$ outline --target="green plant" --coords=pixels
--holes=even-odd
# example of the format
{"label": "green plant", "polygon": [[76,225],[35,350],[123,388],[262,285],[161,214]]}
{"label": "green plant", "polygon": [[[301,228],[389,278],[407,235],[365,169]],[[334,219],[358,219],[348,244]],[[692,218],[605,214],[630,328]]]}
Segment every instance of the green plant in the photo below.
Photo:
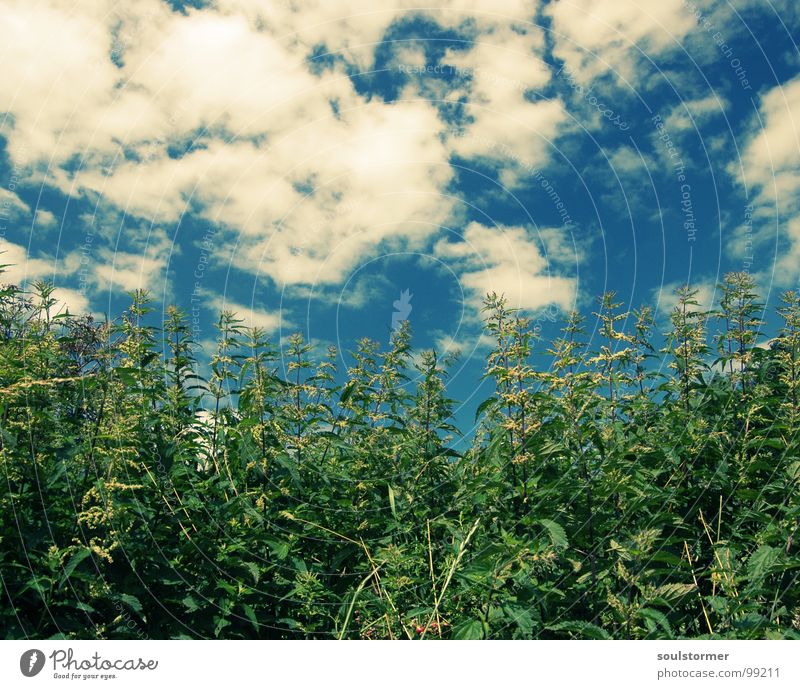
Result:
{"label": "green plant", "polygon": [[461,452],[447,377],[456,360],[429,350],[415,354],[407,322],[394,334],[388,349],[362,339],[343,371],[335,347],[322,352],[296,334],[281,352],[258,328],[245,328],[232,312],[220,315],[216,348],[205,370],[182,311],[169,307],[159,328],[147,293],[134,292],[131,307],[112,323],[55,311],[52,285],[0,286],[0,464],[5,480],[0,496],[0,581],[7,604],[0,609],[0,622],[8,638],[763,638],[800,638],[798,529],[800,482],[800,298],[786,292],[778,311],[784,322],[774,339],[759,344],[762,306],[749,275],[726,275],[719,311],[718,363],[708,362],[707,314],[699,310],[696,290],[681,287],[662,351],[669,366],[655,367],[654,316],[648,309],[622,312],[612,292],[602,296],[597,316],[601,343],[591,352],[582,315],[570,313],[557,340],[544,347],[525,316],[509,308],[501,295],[487,296],[484,327],[494,343],[485,363],[494,393],[477,408],[477,433]]}

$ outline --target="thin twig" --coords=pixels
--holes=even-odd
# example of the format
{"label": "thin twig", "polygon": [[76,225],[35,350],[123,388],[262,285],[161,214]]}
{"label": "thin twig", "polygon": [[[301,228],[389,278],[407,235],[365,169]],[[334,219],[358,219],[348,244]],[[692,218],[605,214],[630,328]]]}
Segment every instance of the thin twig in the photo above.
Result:
{"label": "thin twig", "polygon": [[700,590],[697,578],[696,578],[690,553],[688,548],[688,544],[684,540],[684,545],[685,551],[690,567],[694,583],[698,592],[698,595],[705,620],[710,634],[713,634],[713,630],[706,610]]}
{"label": "thin twig", "polygon": [[459,564],[466,550],[466,546],[477,529],[481,519],[477,519],[467,535],[460,545],[458,552],[450,569],[440,592],[435,602],[434,610],[429,618],[427,623],[420,636],[420,640],[424,639],[427,630],[434,619],[438,614],[439,607],[446,591]]}

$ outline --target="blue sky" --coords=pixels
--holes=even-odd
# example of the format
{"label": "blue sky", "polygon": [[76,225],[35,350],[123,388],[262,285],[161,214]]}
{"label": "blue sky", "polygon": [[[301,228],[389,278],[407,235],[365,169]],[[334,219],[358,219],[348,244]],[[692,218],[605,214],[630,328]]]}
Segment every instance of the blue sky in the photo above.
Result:
{"label": "blue sky", "polygon": [[217,312],[226,307],[268,330],[277,343],[297,329],[323,349],[333,342],[346,354],[360,336],[386,342],[402,290],[413,294],[405,308],[417,347],[459,348],[463,356],[450,392],[470,401],[462,416],[489,392],[478,384],[486,342],[480,339],[480,302],[485,291],[501,292],[541,324],[544,337],[555,335],[564,311],[575,307],[590,316],[596,295],[613,288],[627,307],[650,305],[664,321],[674,287],[689,280],[709,302],[724,272],[751,271],[772,304],[781,290],[798,287],[800,248],[800,58],[796,42],[800,20],[795,2],[668,0],[476,0],[369,2],[365,0],[221,0],[211,2],[4,1],[0,11],[7,39],[0,51],[0,246],[13,283],[52,279],[72,311],[118,314],[132,288],[148,288],[160,309],[173,302],[186,308],[199,341],[211,341]]}

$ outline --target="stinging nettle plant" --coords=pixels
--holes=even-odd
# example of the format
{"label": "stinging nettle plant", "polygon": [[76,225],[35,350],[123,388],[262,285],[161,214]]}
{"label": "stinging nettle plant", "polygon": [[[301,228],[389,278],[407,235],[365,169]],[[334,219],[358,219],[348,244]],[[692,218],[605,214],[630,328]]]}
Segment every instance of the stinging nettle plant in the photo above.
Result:
{"label": "stinging nettle plant", "polygon": [[648,308],[625,310],[611,291],[600,298],[593,335],[579,312],[566,313],[559,335],[550,344],[499,294],[486,296],[484,330],[492,342],[483,377],[494,389],[477,410],[474,434],[463,423],[449,385],[456,358],[428,350],[416,353],[407,321],[394,332],[387,348],[364,338],[351,353],[321,348],[298,334],[278,343],[229,312],[220,315],[214,351],[201,353],[181,309],[168,307],[161,323],[146,292],[133,292],[130,307],[116,319],[100,322],[61,310],[51,284],[0,285],[0,463],[5,480],[0,496],[0,582],[9,605],[0,608],[0,623],[7,638],[360,638],[364,639],[589,638],[800,638],[798,527],[800,516],[800,296],[786,292],[776,312],[782,322],[771,340],[763,334],[765,312],[751,275],[730,273],[723,281],[718,309],[705,313],[694,287],[680,287],[663,341],[654,341],[655,317]]}

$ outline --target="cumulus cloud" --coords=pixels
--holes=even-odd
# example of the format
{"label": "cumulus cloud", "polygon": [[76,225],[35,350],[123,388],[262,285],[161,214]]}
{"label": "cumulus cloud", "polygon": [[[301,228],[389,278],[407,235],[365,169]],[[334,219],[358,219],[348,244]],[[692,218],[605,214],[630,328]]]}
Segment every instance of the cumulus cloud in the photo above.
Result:
{"label": "cumulus cloud", "polygon": [[[758,115],[753,119],[752,126],[756,133],[749,138],[737,163],[731,163],[728,170],[747,189],[752,208],[749,212],[753,220],[746,225],[739,225],[726,237],[728,254],[739,258],[758,250],[777,255],[777,263],[759,277],[766,282],[774,281],[781,286],[793,286],[797,285],[800,250],[800,124],[800,76],[766,92],[760,101]],[[767,249],[770,242],[776,245]]]}
{"label": "cumulus cloud", "polygon": [[[56,263],[53,259],[30,256],[26,248],[0,237],[0,264],[5,266],[0,272],[0,284],[16,284],[24,289],[37,280],[53,281]],[[58,313],[67,309],[74,314],[81,314],[89,311],[89,303],[85,294],[78,290],[68,288],[57,284],[52,296],[57,300],[53,313]]]}
{"label": "cumulus cloud", "polygon": [[0,222],[7,221],[15,221],[21,217],[30,215],[30,207],[15,193],[7,189],[0,188]]}
{"label": "cumulus cloud", "polygon": [[53,262],[45,259],[29,257],[27,249],[23,246],[11,242],[0,237],[0,265],[6,266],[0,274],[0,279],[5,283],[21,285],[53,273]]}
{"label": "cumulus cloud", "polygon": [[241,325],[248,328],[260,328],[269,334],[283,328],[291,327],[285,316],[277,312],[272,312],[257,308],[253,304],[247,305],[234,301],[221,294],[206,291],[202,293],[205,298],[205,305],[214,312],[231,311],[242,321]]}
{"label": "cumulus cloud", "polygon": [[448,354],[457,354],[464,358],[468,358],[476,354],[482,355],[497,345],[497,341],[488,334],[484,332],[477,332],[472,334],[462,333],[457,333],[453,335],[442,333],[438,334],[434,341],[436,351]]}
{"label": "cumulus cloud", "polygon": [[90,313],[91,309],[87,296],[84,291],[63,287],[56,287],[52,295],[56,302],[53,313],[61,313],[67,310],[74,315],[82,315]]}
{"label": "cumulus cloud", "polygon": [[422,0],[398,0],[379,8],[373,0],[308,0],[302,3],[288,2],[265,3],[261,0],[217,0],[216,4],[222,12],[245,15],[254,25],[267,27],[277,35],[291,37],[292,41],[301,46],[323,46],[329,51],[342,55],[362,68],[370,67],[376,45],[391,24],[416,12],[421,12],[432,17],[441,25],[447,27],[459,27],[468,22],[483,31],[502,23],[514,21],[532,21],[540,4],[539,0],[443,0],[433,3]]}
{"label": "cumulus cloud", "polygon": [[[454,178],[450,157],[503,159],[510,148],[530,165],[544,162],[567,114],[560,100],[536,95],[552,77],[542,58],[545,48],[543,30],[532,22],[541,4],[536,0],[445,0],[432,9],[423,0],[400,0],[384,10],[365,0],[312,0],[303,3],[218,0],[212,6],[172,11],[167,3],[149,0],[124,5],[108,0],[74,3],[69,0],[9,0],[0,6],[0,18],[7,30],[7,71],[0,87],[0,102],[10,115],[1,131],[11,160],[32,170],[28,181],[52,183],[65,195],[81,196],[142,221],[124,224],[117,246],[109,246],[107,234],[99,234],[89,281],[96,289],[127,290],[161,284],[171,245],[161,238],[141,249],[135,243],[148,226],[167,227],[188,215],[214,223],[232,252],[232,267],[270,280],[277,286],[336,285],[377,248],[418,250],[436,242],[441,226],[459,217],[450,185]],[[409,91],[393,103],[358,91],[349,75],[353,68],[370,70],[376,44],[392,25],[420,11],[446,27],[461,29],[473,41],[443,59],[466,75],[464,95],[469,115],[464,129],[454,136],[435,105]],[[525,247],[524,230],[510,227],[505,233],[530,262],[518,271],[505,255],[491,255],[491,265],[476,270],[465,257],[455,257],[468,272],[463,278],[477,294],[487,286],[516,294],[525,306],[570,302],[575,285],[550,272],[536,246]],[[313,50],[339,54],[323,68],[308,63]],[[504,183],[515,183],[513,159],[505,161]],[[484,236],[474,227],[464,234],[480,244]],[[55,220],[43,210],[37,221],[45,227]],[[64,261],[75,268],[75,255]]]}
{"label": "cumulus cloud", "polygon": [[[485,295],[494,292],[505,295],[511,308],[521,308],[530,312],[554,304],[566,310],[573,307],[576,295],[576,283],[574,279],[562,276],[554,270],[556,263],[549,260],[534,234],[521,227],[487,227],[474,221],[465,228],[462,241],[451,242],[444,240],[437,243],[435,250],[439,257],[461,265],[462,269],[460,280],[475,307],[479,306]],[[547,236],[548,243],[557,247],[559,260],[569,254],[556,232]]]}
{"label": "cumulus cloud", "polygon": [[[678,298],[675,291],[687,283],[676,281],[661,286],[653,291],[653,298],[656,302],[659,312],[666,316],[670,315],[678,304]],[[701,279],[691,283],[689,287],[698,291],[695,298],[699,305],[688,309],[698,312],[708,312],[714,308],[716,295],[715,282],[711,279]]]}
{"label": "cumulus cloud", "polygon": [[[543,61],[544,43],[543,31],[538,27],[525,24],[506,24],[492,27],[479,37],[474,48],[468,51],[449,51],[444,60],[469,78],[468,123],[451,141],[455,153],[465,158],[486,157],[501,162],[507,171],[504,182],[515,185],[521,176],[510,174],[516,167],[515,160],[519,159],[528,166],[542,165],[548,159],[553,141],[567,117],[563,103],[555,98],[544,98],[540,91],[551,79],[550,67]],[[508,150],[514,150],[514,158],[507,155]]]}
{"label": "cumulus cloud", "polygon": [[646,55],[652,57],[664,51],[678,47],[680,39],[696,26],[695,15],[686,8],[682,0],[557,0],[544,10],[552,19],[555,42],[554,55],[563,61],[572,78],[584,84],[589,83],[598,77],[610,73],[621,82],[634,82],[638,64]]}
{"label": "cumulus cloud", "polygon": [[171,293],[172,286],[167,277],[166,268],[172,255],[181,252],[162,228],[127,224],[125,231],[128,236],[127,250],[99,243],[95,234],[87,234],[84,244],[80,248],[62,254],[58,263],[52,262],[52,273],[61,277],[74,277],[80,282],[82,291],[89,289],[109,293],[148,290],[152,295],[164,292]]}
{"label": "cumulus cloud", "polygon": [[35,213],[34,223],[37,228],[42,229],[48,229],[54,227],[57,222],[55,215],[50,211],[40,208],[38,208]]}
{"label": "cumulus cloud", "polygon": [[609,164],[617,176],[627,176],[634,177],[639,179],[646,178],[647,172],[647,168],[655,165],[652,159],[644,155],[638,150],[632,146],[624,145],[608,152]]}
{"label": "cumulus cloud", "polygon": [[[2,131],[8,142],[8,151],[14,161],[22,165],[52,166],[54,170],[75,156],[91,151],[95,156],[110,155],[117,148],[114,139],[128,139],[128,133],[144,133],[152,130],[152,104],[133,89],[124,88],[118,83],[125,80],[110,58],[113,27],[120,17],[114,3],[104,0],[96,0],[79,5],[63,0],[32,3],[21,0],[10,0],[0,5],[0,21],[6,29],[3,66],[4,78],[0,84],[0,104],[13,117],[4,124]],[[143,0],[135,5],[142,11],[147,6],[153,13],[162,4],[152,0]]]}
{"label": "cumulus cloud", "polygon": [[[246,237],[235,260],[244,270],[258,270],[282,284],[340,280],[347,269],[383,240],[412,241],[431,234],[448,215],[452,201],[438,194],[451,178],[447,151],[439,136],[443,127],[433,106],[421,101],[390,104],[360,96],[342,70],[315,76],[304,62],[305,54],[292,40],[283,41],[257,27],[245,16],[233,14],[234,4],[222,3],[223,14],[208,10],[174,14],[148,2],[134,12],[119,11],[100,1],[78,15],[66,3],[53,2],[32,6],[22,3],[4,5],[5,19],[32,27],[13,49],[27,50],[18,72],[0,96],[14,115],[14,126],[6,133],[11,154],[27,164],[47,163],[62,192],[96,194],[129,213],[158,222],[175,222],[189,209]],[[126,287],[139,282],[128,264],[112,270]],[[112,63],[107,54],[115,25],[116,60]],[[178,156],[169,148],[189,144]],[[64,88],[64,83],[80,83],[86,88]],[[77,170],[73,164],[76,153],[83,157]],[[117,263],[127,263],[124,254],[116,253]],[[142,276],[156,268],[145,266]]]}
{"label": "cumulus cloud", "polygon": [[742,183],[754,187],[761,201],[773,204],[777,203],[786,210],[800,209],[800,200],[797,193],[800,188],[800,76],[768,91],[761,99],[758,116],[753,123],[756,133],[748,142],[742,153],[741,166],[732,165],[730,170],[741,175]]}
{"label": "cumulus cloud", "polygon": [[792,288],[797,290],[800,279],[800,272],[798,267],[800,266],[800,216],[794,216],[786,225],[785,233],[788,247],[783,251],[779,255],[775,265],[774,274],[779,285]]}
{"label": "cumulus cloud", "polygon": [[725,109],[729,107],[729,103],[725,99],[715,95],[710,95],[702,98],[687,100],[674,107],[664,120],[666,128],[671,132],[679,132],[695,130],[714,118],[724,115]]}

